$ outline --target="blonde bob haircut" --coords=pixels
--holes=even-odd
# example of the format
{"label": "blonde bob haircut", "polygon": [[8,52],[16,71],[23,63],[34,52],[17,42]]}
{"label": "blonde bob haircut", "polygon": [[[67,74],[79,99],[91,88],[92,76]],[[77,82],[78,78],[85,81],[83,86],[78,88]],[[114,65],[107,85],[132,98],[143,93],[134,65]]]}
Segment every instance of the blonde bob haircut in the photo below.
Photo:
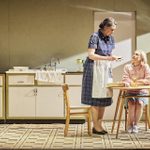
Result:
{"label": "blonde bob haircut", "polygon": [[137,50],[134,52],[138,52],[140,54],[141,60],[141,64],[147,64],[147,57],[145,52],[141,50]]}

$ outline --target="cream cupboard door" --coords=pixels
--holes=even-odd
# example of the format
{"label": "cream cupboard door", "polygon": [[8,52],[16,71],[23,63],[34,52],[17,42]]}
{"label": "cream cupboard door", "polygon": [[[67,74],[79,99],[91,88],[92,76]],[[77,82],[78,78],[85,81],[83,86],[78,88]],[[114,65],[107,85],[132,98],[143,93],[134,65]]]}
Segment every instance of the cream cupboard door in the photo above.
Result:
{"label": "cream cupboard door", "polygon": [[81,74],[77,74],[79,75],[66,75],[65,82],[66,83],[69,85],[69,92],[68,90],[70,101],[70,105],[73,106],[83,106],[83,104],[81,104],[81,91],[82,81],[82,77],[83,75]]}
{"label": "cream cupboard door", "polygon": [[37,89],[36,106],[36,117],[64,117],[64,109],[63,94],[61,86],[59,87],[38,87]]}
{"label": "cream cupboard door", "polygon": [[3,91],[1,86],[0,89],[0,117],[3,117]]}
{"label": "cream cupboard door", "polygon": [[35,97],[36,88],[34,87],[9,87],[8,92],[9,93],[8,98],[8,117],[30,118],[32,117],[34,120],[35,114],[35,103],[36,97],[35,99],[36,95]]}
{"label": "cream cupboard door", "polygon": [[70,87],[72,86],[69,87],[69,91],[68,94],[69,92],[70,104],[72,106],[83,106],[85,105],[81,104],[81,86],[79,87],[72,87],[74,86]]}

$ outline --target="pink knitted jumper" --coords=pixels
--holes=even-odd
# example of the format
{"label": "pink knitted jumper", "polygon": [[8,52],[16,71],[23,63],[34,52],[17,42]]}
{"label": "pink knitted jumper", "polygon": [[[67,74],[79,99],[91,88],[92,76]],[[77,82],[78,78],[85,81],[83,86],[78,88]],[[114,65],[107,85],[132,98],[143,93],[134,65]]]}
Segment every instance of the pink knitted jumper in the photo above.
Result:
{"label": "pink knitted jumper", "polygon": [[[128,65],[125,65],[122,79],[123,83],[125,83],[126,86],[130,86],[130,83],[134,80],[139,80],[141,79],[145,82],[142,84],[147,85],[149,85],[150,83],[150,69],[148,64],[141,65],[137,66],[135,66],[131,64],[126,64]],[[141,93],[146,93],[149,91],[145,90],[131,90],[127,92],[130,93],[136,93],[134,94],[138,93],[136,94]]]}

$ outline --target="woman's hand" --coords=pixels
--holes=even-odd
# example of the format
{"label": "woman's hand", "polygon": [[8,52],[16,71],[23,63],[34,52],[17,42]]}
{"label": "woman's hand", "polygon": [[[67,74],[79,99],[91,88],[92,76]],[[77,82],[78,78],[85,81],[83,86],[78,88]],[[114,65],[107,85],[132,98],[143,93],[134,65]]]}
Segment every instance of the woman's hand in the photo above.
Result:
{"label": "woman's hand", "polygon": [[88,49],[88,57],[92,60],[107,60],[112,61],[117,60],[115,61],[122,59],[122,57],[113,55],[109,56],[104,56],[96,54],[95,53],[95,49]]}
{"label": "woman's hand", "polygon": [[122,59],[122,57],[113,55],[109,56],[107,56],[107,60],[111,61],[118,60]]}

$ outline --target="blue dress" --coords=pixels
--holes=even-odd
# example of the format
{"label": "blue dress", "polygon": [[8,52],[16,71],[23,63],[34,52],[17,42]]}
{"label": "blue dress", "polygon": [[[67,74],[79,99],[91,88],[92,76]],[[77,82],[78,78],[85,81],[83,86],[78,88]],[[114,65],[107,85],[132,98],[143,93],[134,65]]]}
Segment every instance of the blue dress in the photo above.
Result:
{"label": "blue dress", "polygon": [[[90,59],[89,60],[88,56],[84,64],[83,78],[82,81],[82,88],[81,101],[84,105],[85,104],[93,106],[108,106],[112,104],[112,98],[93,98],[92,95],[93,77],[93,67],[94,61]],[[95,49],[95,53],[99,55],[106,56],[110,56],[112,52],[112,50],[115,46],[114,38],[111,36],[104,37],[104,36],[101,31],[100,31],[93,33],[89,39],[88,48],[92,48]]]}

